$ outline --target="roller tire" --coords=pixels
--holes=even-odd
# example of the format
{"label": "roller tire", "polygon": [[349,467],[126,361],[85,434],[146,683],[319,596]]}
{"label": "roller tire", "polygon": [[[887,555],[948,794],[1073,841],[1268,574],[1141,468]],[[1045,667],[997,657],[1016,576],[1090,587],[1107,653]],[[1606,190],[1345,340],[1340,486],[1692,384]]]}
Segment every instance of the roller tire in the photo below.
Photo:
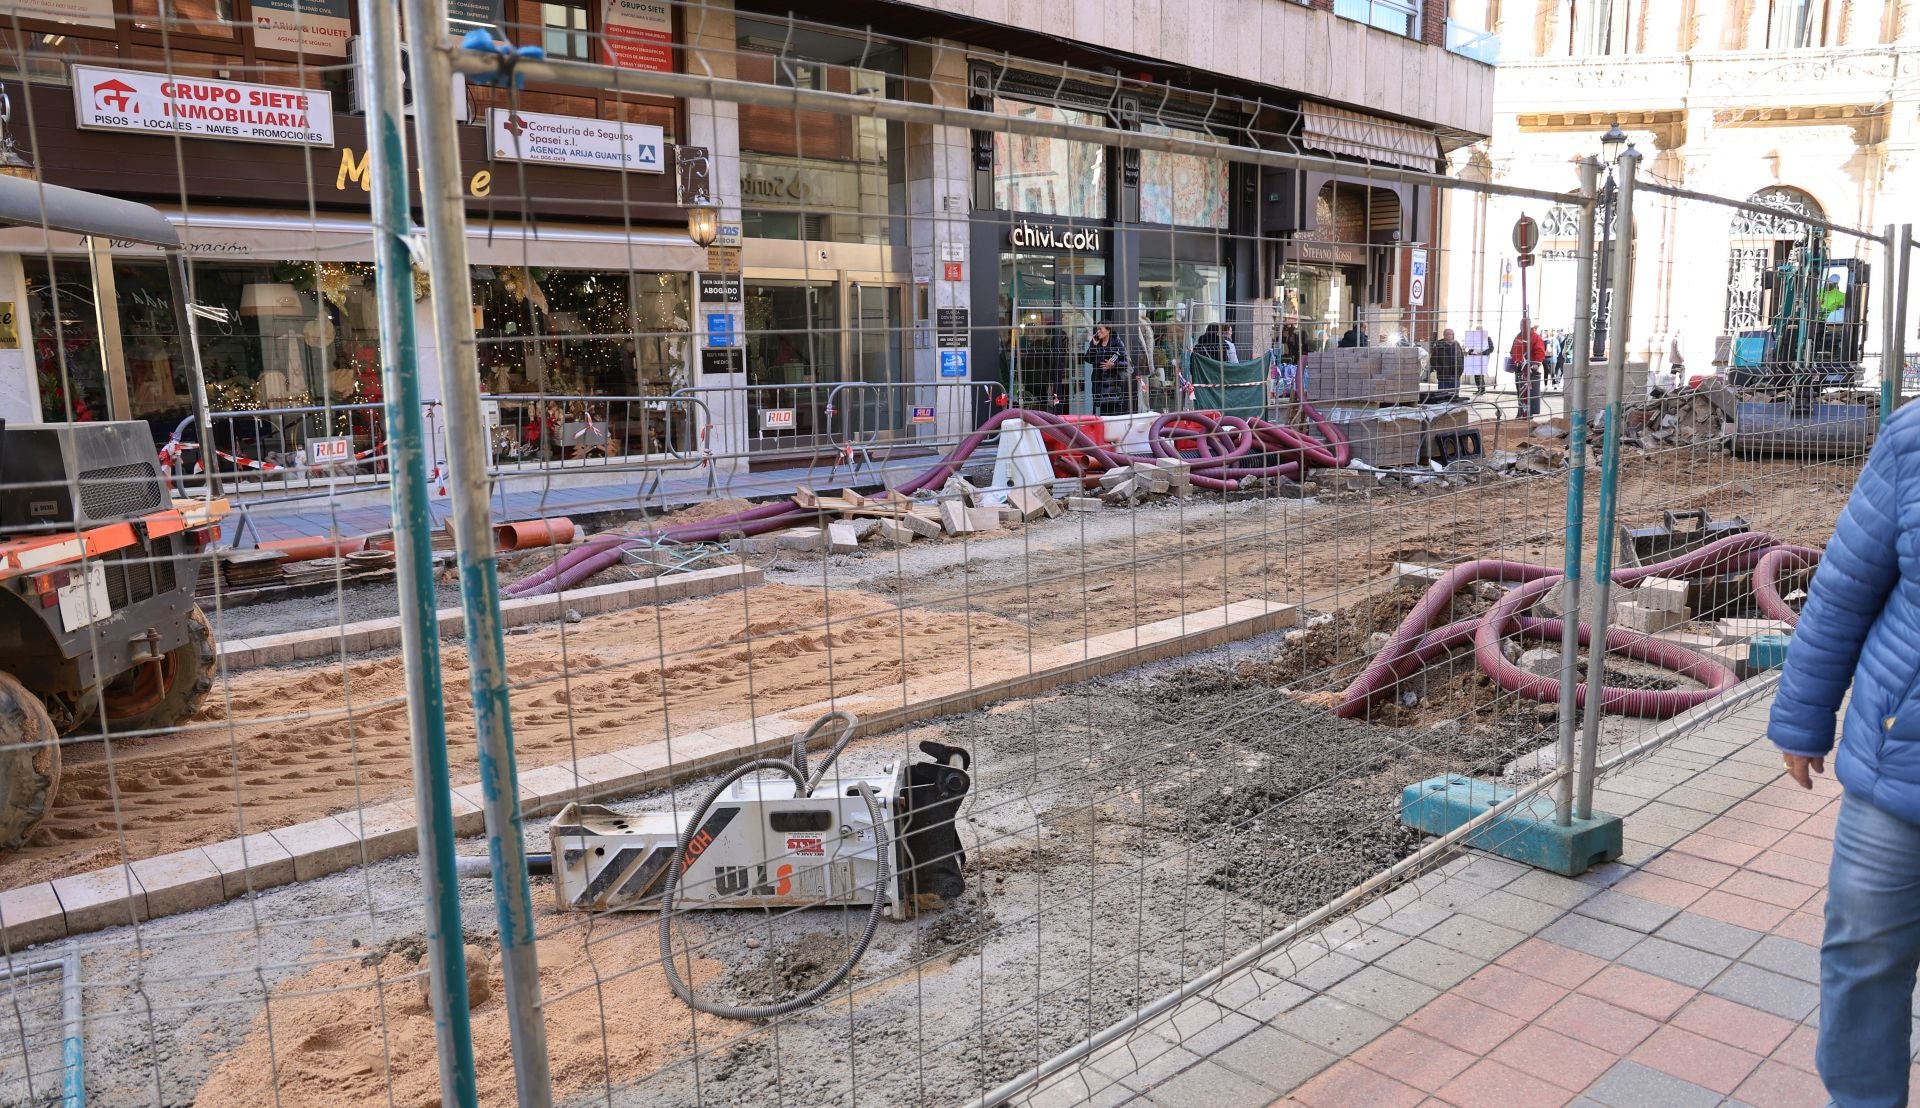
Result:
{"label": "roller tire", "polygon": [[116,712],[112,700],[112,685],[102,697],[100,713],[109,731],[123,733],[156,730],[172,726],[185,720],[197,713],[213,686],[218,662],[211,625],[201,608],[195,605],[188,615],[189,636],[186,642],[168,653],[163,666],[165,685],[155,701],[136,710]]}
{"label": "roller tire", "polygon": [[10,674],[0,673],[0,850],[20,850],[51,809],[58,791],[60,774],[60,747],[55,727],[41,700]]}

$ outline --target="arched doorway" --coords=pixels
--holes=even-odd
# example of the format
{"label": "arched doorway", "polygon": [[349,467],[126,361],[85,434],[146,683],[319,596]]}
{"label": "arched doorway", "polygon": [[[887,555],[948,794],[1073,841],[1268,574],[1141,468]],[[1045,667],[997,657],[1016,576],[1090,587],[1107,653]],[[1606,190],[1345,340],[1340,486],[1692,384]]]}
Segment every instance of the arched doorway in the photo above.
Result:
{"label": "arched doorway", "polygon": [[1766,206],[1779,214],[1766,214],[1742,210],[1735,212],[1730,230],[1728,291],[1724,322],[1727,333],[1734,335],[1767,327],[1774,311],[1766,277],[1787,261],[1804,239],[1808,226],[1794,217],[1803,216],[1825,219],[1825,213],[1814,197],[1792,186],[1771,186],[1751,195],[1749,202]]}

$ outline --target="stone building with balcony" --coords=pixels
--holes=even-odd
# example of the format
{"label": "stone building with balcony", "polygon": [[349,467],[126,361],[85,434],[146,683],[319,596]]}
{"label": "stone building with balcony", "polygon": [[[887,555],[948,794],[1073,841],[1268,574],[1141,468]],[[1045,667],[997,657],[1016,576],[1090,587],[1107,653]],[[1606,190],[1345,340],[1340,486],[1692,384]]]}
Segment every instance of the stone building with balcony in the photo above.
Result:
{"label": "stone building with balcony", "polygon": [[[1642,155],[1641,179],[1759,203],[1872,230],[1911,218],[1920,190],[1915,131],[1920,105],[1920,4],[1910,0],[1481,0],[1454,6],[1463,23],[1486,27],[1498,47],[1492,134],[1486,142],[1452,152],[1454,173],[1552,190],[1577,188],[1576,160],[1602,154],[1601,137],[1616,123]],[[1645,193],[1636,202],[1640,233],[1627,357],[1699,375],[1725,362],[1729,335],[1766,327],[1774,307],[1767,274],[1791,255],[1804,225]],[[1455,262],[1443,286],[1449,325],[1487,328],[1503,347],[1519,326],[1519,291],[1507,229],[1524,212],[1542,222],[1541,260],[1528,275],[1534,325],[1553,332],[1570,329],[1574,312],[1574,220],[1545,204],[1455,195],[1446,223]],[[1869,367],[1879,347],[1880,289],[1871,288],[1865,340]],[[1871,258],[1873,251],[1844,235],[1833,235],[1828,246],[1832,259]]]}

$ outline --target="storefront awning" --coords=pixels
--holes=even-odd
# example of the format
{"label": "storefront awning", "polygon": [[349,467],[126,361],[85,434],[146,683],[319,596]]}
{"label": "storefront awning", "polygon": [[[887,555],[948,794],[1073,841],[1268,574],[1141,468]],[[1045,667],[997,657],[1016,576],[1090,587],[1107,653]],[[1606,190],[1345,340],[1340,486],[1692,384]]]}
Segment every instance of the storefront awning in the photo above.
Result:
{"label": "storefront awning", "polygon": [[[373,262],[374,244],[370,223],[364,218],[298,213],[194,210],[189,216],[174,212],[154,213],[156,221],[197,259],[333,262]],[[557,225],[526,228],[517,222],[493,228],[470,224],[468,254],[474,264],[590,269],[684,271],[705,268],[707,254],[682,233]],[[30,225],[0,228],[0,252],[69,254],[85,252],[84,236],[54,223],[49,231],[36,218]],[[146,238],[114,233],[113,254],[131,256],[157,254]]]}
{"label": "storefront awning", "polygon": [[126,240],[156,247],[175,247],[181,243],[178,234],[155,209],[126,200],[10,176],[0,176],[0,226],[29,228],[38,233],[49,230]]}
{"label": "storefront awning", "polygon": [[1434,133],[1406,124],[1336,107],[1309,103],[1303,105],[1303,144],[1310,148],[1428,172],[1436,171],[1439,155],[1438,138]]}

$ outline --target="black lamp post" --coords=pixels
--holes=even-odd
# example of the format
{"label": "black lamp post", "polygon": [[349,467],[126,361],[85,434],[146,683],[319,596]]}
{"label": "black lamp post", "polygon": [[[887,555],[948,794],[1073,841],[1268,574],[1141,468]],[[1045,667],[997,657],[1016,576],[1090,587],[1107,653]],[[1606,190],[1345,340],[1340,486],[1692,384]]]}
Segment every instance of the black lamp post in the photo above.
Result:
{"label": "black lamp post", "polygon": [[1600,252],[1595,302],[1592,306],[1592,327],[1590,359],[1595,361],[1604,360],[1607,355],[1611,292],[1611,239],[1617,190],[1615,166],[1627,143],[1627,137],[1616,121],[1601,138],[1602,162],[1605,166],[1607,175],[1602,191],[1603,203]]}

